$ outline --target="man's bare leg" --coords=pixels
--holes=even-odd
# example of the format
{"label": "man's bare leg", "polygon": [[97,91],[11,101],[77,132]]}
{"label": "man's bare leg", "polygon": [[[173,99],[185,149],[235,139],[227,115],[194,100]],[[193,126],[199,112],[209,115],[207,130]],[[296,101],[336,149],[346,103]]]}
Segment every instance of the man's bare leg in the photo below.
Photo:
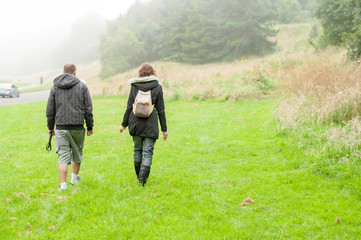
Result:
{"label": "man's bare leg", "polygon": [[80,181],[80,177],[79,179],[78,175],[80,168],[81,163],[78,163],[72,162],[72,175],[71,184],[75,184],[79,182],[77,181]]}
{"label": "man's bare leg", "polygon": [[78,163],[72,162],[72,173],[77,174],[79,173],[81,163]]}
{"label": "man's bare leg", "polygon": [[60,164],[58,170],[59,168],[59,174],[61,185],[60,190],[62,189],[66,189],[66,180],[67,176],[68,166],[67,164]]}

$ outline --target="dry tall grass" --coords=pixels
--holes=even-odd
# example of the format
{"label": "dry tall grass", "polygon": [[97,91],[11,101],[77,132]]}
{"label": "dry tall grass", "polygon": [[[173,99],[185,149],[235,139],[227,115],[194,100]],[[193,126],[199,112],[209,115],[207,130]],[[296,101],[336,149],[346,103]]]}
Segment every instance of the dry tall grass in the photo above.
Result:
{"label": "dry tall grass", "polygon": [[[338,49],[333,49],[317,54],[302,53],[302,58],[298,58],[298,64],[279,64],[282,66],[273,73],[278,76],[279,84],[287,93],[284,97],[275,113],[279,129],[295,129],[297,128],[306,133],[308,128],[298,128],[307,124],[315,124],[329,126],[321,135],[316,136],[317,142],[322,145],[316,149],[309,149],[309,151],[321,157],[320,164],[327,167],[331,165],[352,164],[360,160],[361,134],[361,123],[360,119],[361,111],[361,66],[353,63],[347,63],[345,60],[345,52]],[[288,59],[288,62],[295,63],[295,59]]]}
{"label": "dry tall grass", "polygon": [[[264,96],[266,88],[271,87],[266,84],[273,84],[271,79],[266,76],[262,75],[262,71],[259,64],[256,59],[252,61],[246,60],[242,60],[231,63],[196,65],[191,65],[169,62],[158,62],[152,63],[157,72],[159,78],[164,89],[165,98],[198,99],[206,99],[211,98],[231,100],[239,100],[247,98],[260,98]],[[92,95],[97,96],[105,95],[110,96],[128,96],[130,87],[127,83],[127,80],[137,76],[137,69],[132,70],[101,81],[91,81],[89,87]]]}
{"label": "dry tall grass", "polygon": [[[166,62],[158,62],[152,63],[155,68],[164,88],[164,93],[167,98],[200,99],[207,98],[213,98],[231,100],[239,100],[253,98],[260,98],[264,96],[267,89],[274,85],[274,79],[268,71],[268,65],[273,61],[287,55],[303,50],[307,44],[307,38],[312,24],[294,24],[292,25],[283,25],[279,26],[280,31],[277,37],[271,40],[277,41],[277,52],[265,57],[260,57],[246,58],[241,60],[228,63],[219,63],[198,65],[194,65]],[[126,80],[137,76],[137,68],[129,71],[101,81],[95,74],[89,74],[82,78],[87,79],[91,93],[95,96],[107,95],[112,96],[127,96],[129,92],[129,87]],[[84,67],[83,72],[99,72],[100,68],[99,61],[88,68]]]}
{"label": "dry tall grass", "polygon": [[[327,150],[335,152],[339,155],[344,155],[346,156],[340,159],[343,162],[348,162],[348,157],[351,155],[355,156],[356,155],[360,155],[359,147],[361,146],[361,121],[359,117],[356,117],[346,123],[343,127],[333,127],[326,131],[323,136],[326,140],[326,146]],[[341,154],[345,152],[347,154]]]}
{"label": "dry tall grass", "polygon": [[[277,41],[276,52],[264,57],[245,58],[241,60],[227,63],[219,63],[199,65],[192,65],[168,62],[158,62],[152,63],[157,71],[157,74],[161,80],[166,98],[175,98],[196,99],[211,98],[224,99],[232,101],[253,98],[259,98],[264,97],[266,92],[274,85],[275,78],[270,75],[268,71],[268,64],[276,59],[279,59],[304,49],[307,44],[307,38],[312,25],[310,24],[294,24],[290,25],[279,25],[279,35],[271,40]],[[104,80],[99,79],[101,67],[99,60],[89,64],[77,64],[77,73],[78,77],[87,81],[92,96],[127,96],[129,92],[129,87],[126,80],[137,76],[137,69],[133,69]],[[61,73],[62,68],[41,73],[37,73],[27,76],[21,77],[33,85],[39,84],[39,77],[44,76],[44,83],[51,84],[54,78]]]}
{"label": "dry tall grass", "polygon": [[281,86],[289,91],[289,96],[280,103],[280,107],[276,113],[281,128],[293,128],[306,122],[319,124],[338,123],[346,122],[357,116],[361,113],[361,69],[360,65],[353,65],[344,61],[344,51],[326,51],[321,54],[315,55],[304,55],[300,64],[295,64],[290,67],[283,68],[277,72],[279,82]]}

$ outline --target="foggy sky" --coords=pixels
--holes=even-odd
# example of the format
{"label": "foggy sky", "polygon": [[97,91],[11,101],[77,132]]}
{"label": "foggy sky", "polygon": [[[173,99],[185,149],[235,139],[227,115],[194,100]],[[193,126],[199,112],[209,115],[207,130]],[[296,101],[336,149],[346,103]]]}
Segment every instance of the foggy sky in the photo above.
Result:
{"label": "foggy sky", "polygon": [[102,16],[107,20],[114,19],[124,13],[136,0],[64,0],[60,1],[38,0],[12,0],[10,1],[2,1],[0,4],[0,29],[1,33],[0,42],[0,80],[7,79],[17,76],[30,73],[34,69],[36,71],[46,68],[48,64],[46,58],[66,37],[70,32],[72,24],[78,19],[90,13],[96,13]]}

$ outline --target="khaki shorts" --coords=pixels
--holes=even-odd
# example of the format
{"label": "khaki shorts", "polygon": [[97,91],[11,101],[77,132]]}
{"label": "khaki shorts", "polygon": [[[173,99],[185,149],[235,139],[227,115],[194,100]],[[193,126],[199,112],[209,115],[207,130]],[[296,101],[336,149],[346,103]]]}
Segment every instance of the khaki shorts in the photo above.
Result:
{"label": "khaki shorts", "polygon": [[83,152],[85,133],[85,129],[80,130],[56,130],[55,136],[56,152],[58,156],[59,165],[66,164],[70,164],[72,161],[76,163],[81,163],[83,158]]}

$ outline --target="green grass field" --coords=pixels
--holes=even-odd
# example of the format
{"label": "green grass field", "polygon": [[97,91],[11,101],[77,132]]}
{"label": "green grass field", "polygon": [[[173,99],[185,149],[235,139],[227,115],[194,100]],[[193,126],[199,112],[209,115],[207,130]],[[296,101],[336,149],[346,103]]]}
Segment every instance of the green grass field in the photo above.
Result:
{"label": "green grass field", "polygon": [[48,90],[51,89],[52,85],[51,84],[47,84],[47,85],[40,86],[28,88],[20,89],[20,91],[21,93],[32,92],[44,90]]}
{"label": "green grass field", "polygon": [[[93,101],[95,121],[94,135],[86,138],[83,162],[80,175],[82,180],[79,185],[69,186],[66,191],[58,192],[59,183],[55,150],[47,152],[45,148],[48,138],[45,113],[46,102],[12,106],[0,107],[0,239],[137,239],[358,239],[361,233],[361,221],[358,214],[361,210],[360,195],[352,191],[336,178],[329,178],[322,174],[313,173],[302,166],[307,157],[297,146],[297,140],[278,134],[273,116],[276,100],[230,102],[210,100],[204,101],[166,101],[166,105],[169,139],[163,142],[160,138],[157,142],[150,177],[144,189],[138,185],[132,162],[132,141],[127,131],[121,135],[118,131],[126,105],[126,98],[98,98]],[[248,204],[243,202],[247,198],[254,201]]]}

